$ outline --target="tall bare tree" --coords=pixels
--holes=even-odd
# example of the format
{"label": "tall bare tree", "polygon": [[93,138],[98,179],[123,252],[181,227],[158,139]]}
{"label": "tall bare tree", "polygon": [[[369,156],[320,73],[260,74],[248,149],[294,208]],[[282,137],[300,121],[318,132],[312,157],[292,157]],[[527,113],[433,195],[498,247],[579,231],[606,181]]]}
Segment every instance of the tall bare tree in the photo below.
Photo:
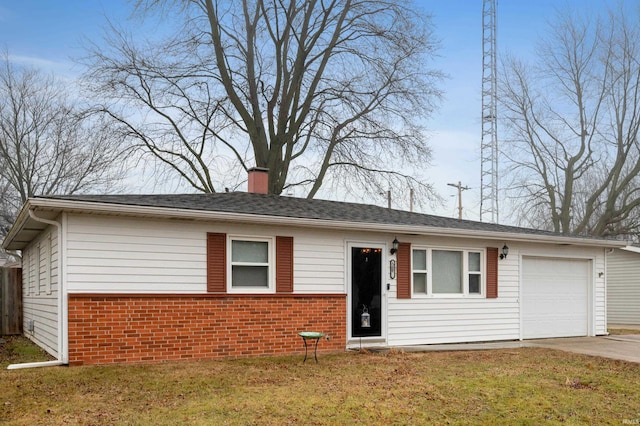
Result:
{"label": "tall bare tree", "polygon": [[112,100],[101,108],[120,125],[121,134],[158,159],[198,191],[213,192],[243,181],[246,169],[253,166],[269,168],[269,192],[279,194],[297,187],[311,198],[329,181],[376,193],[390,185],[415,188],[430,196],[432,188],[419,177],[406,171],[411,164],[423,170],[431,157],[420,122],[428,117],[440,95],[436,85],[441,76],[428,65],[436,48],[428,17],[403,0],[220,0],[160,1],[138,1],[138,7],[147,18],[155,12],[181,19],[184,24],[175,34],[161,41],[142,44],[121,29],[111,28],[108,49],[93,48],[87,82],[99,97]]}
{"label": "tall bare tree", "polygon": [[115,184],[122,174],[116,160],[120,153],[119,142],[109,131],[104,120],[83,113],[76,104],[69,99],[67,87],[53,77],[35,69],[23,68],[11,63],[6,53],[0,63],[0,196],[0,236],[6,233],[20,207],[29,197],[46,194],[70,194],[99,190],[107,190]]}
{"label": "tall bare tree", "polygon": [[546,39],[541,42],[533,65],[511,57],[503,63],[500,100],[508,134],[502,141],[503,153],[508,160],[509,191],[518,206],[520,222],[564,233],[590,234],[600,236],[640,234],[640,147],[638,139],[640,127],[640,31],[638,15],[621,8],[600,19],[590,20],[571,13],[560,14]]}

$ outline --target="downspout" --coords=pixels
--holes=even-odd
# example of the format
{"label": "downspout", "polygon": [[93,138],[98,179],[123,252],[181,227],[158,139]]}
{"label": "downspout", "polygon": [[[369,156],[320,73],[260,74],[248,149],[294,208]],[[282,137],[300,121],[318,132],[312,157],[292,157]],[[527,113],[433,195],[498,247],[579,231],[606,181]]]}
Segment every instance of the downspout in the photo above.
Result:
{"label": "downspout", "polygon": [[53,361],[36,362],[28,363],[12,364],[7,367],[7,370],[12,370],[32,368],[40,367],[61,366],[66,364],[59,360],[55,360]]}
{"label": "downspout", "polygon": [[59,222],[42,218],[36,216],[32,209],[28,210],[29,217],[38,222],[53,226],[57,228],[58,262],[58,359],[53,361],[12,364],[7,367],[8,370],[42,367],[57,366],[68,364],[66,353],[66,317],[65,319],[66,306],[65,289],[63,276],[63,260],[64,256],[63,252],[62,227]]}

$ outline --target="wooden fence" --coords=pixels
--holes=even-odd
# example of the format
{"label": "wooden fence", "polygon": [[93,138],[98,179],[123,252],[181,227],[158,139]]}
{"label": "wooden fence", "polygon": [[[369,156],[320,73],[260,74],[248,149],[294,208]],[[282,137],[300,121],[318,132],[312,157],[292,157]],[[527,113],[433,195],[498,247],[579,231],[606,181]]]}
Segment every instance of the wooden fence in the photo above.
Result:
{"label": "wooden fence", "polygon": [[18,267],[2,267],[0,270],[0,335],[11,335],[22,334],[22,269]]}

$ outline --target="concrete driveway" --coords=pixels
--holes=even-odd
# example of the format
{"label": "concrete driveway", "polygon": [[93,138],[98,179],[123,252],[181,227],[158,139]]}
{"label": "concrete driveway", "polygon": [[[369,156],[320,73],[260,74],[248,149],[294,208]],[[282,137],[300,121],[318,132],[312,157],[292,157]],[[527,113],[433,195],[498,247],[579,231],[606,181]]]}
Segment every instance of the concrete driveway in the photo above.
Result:
{"label": "concrete driveway", "polygon": [[589,337],[559,338],[530,340],[523,341],[524,346],[541,347],[583,354],[633,362],[640,363],[640,335],[634,334],[632,335],[620,335]]}
{"label": "concrete driveway", "polygon": [[[640,334],[625,334],[621,335],[615,335],[591,337],[554,338],[517,341],[505,341],[476,343],[420,345],[395,347],[408,352],[449,351],[505,349],[527,347],[541,347],[570,352],[631,362],[640,363]],[[640,325],[609,325],[609,330],[640,330]],[[387,348],[376,348],[380,350],[390,350]]]}

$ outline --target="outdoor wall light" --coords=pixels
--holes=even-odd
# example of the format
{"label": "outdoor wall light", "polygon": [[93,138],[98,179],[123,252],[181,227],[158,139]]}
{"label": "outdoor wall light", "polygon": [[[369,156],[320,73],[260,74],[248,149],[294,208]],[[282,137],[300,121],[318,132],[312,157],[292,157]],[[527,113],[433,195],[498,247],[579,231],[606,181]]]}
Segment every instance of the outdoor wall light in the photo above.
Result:
{"label": "outdoor wall light", "polygon": [[371,318],[367,308],[366,305],[363,305],[363,312],[361,315],[361,327],[364,328],[370,328],[371,326]]}
{"label": "outdoor wall light", "polygon": [[499,257],[501,258],[499,259],[506,259],[508,255],[509,251],[509,247],[505,244],[502,249],[502,252]]}
{"label": "outdoor wall light", "polygon": [[398,250],[399,244],[399,240],[398,242],[397,238],[394,238],[393,242],[392,243],[392,248],[390,251],[390,252],[392,255],[396,253]]}

